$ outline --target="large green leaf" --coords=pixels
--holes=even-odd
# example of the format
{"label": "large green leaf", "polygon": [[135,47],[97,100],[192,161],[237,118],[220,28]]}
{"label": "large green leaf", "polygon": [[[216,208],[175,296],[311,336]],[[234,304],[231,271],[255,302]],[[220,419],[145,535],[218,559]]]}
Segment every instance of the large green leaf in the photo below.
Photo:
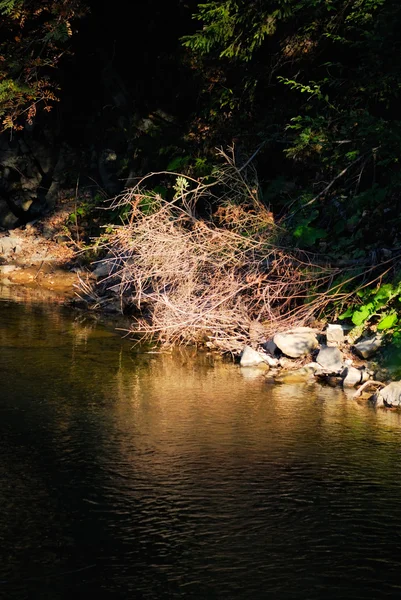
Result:
{"label": "large green leaf", "polygon": [[352,316],[352,322],[357,326],[362,325],[371,315],[373,306],[372,303],[368,303],[370,304],[362,305],[359,310],[355,311]]}
{"label": "large green leaf", "polygon": [[396,313],[391,313],[382,318],[377,327],[378,330],[384,330],[392,328],[397,322],[398,318]]}

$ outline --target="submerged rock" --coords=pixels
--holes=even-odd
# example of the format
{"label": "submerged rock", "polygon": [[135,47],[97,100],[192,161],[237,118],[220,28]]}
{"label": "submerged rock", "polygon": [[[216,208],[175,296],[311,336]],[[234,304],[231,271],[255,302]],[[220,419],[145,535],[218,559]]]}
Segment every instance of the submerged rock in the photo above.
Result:
{"label": "submerged rock", "polygon": [[365,359],[369,358],[378,350],[382,343],[382,335],[376,335],[366,339],[354,345],[354,349],[359,356]]}
{"label": "submerged rock", "polygon": [[316,362],[323,368],[326,373],[338,373],[342,371],[343,367],[343,356],[339,349],[335,347],[331,347],[323,346],[319,352],[316,358]]}
{"label": "submerged rock", "polygon": [[377,392],[372,396],[371,400],[375,406],[383,406],[388,408],[397,407],[401,407],[401,381],[397,381],[389,384]]}
{"label": "submerged rock", "polygon": [[269,371],[269,366],[265,363],[260,363],[259,365],[253,366],[241,367],[240,371],[242,376],[246,379],[252,380],[253,379],[257,379],[265,376]]}
{"label": "submerged rock", "polygon": [[314,374],[313,370],[307,367],[303,367],[298,369],[290,371],[285,371],[279,374],[275,378],[275,382],[284,384],[289,383],[304,383],[310,381],[314,379]]}
{"label": "submerged rock", "polygon": [[315,333],[311,328],[301,327],[285,332],[276,334],[273,339],[273,341],[283,354],[291,358],[298,358],[310,353],[319,345]]}

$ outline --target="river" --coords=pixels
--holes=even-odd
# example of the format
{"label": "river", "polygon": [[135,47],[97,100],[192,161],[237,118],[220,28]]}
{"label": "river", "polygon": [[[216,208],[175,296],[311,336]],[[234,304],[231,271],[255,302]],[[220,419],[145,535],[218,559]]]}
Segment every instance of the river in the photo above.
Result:
{"label": "river", "polygon": [[401,598],[401,419],[399,413],[376,410],[347,398],[340,390],[316,385],[271,385],[234,365],[190,350],[157,354],[134,344],[119,333],[82,315],[62,308],[2,300],[0,308],[0,599],[68,600],[75,598],[158,600],[180,598],[216,600]]}

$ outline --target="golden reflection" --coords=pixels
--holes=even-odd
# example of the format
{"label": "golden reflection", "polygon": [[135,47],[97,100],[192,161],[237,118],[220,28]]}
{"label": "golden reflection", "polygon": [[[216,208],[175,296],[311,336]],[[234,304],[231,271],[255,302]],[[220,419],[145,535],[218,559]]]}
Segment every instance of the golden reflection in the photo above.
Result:
{"label": "golden reflection", "polygon": [[[27,394],[36,402],[46,402],[47,409],[53,420],[54,435],[72,442],[80,433],[79,421],[84,418],[90,420],[97,432],[96,442],[99,446],[111,439],[116,463],[133,469],[138,458],[138,448],[148,448],[149,458],[141,464],[145,469],[158,471],[162,460],[166,469],[176,470],[180,457],[189,455],[207,457],[214,461],[262,460],[266,456],[274,456],[277,464],[286,459],[286,453],[307,457],[312,451],[346,442],[352,448],[350,460],[362,456],[363,445],[385,443],[395,430],[401,431],[401,413],[376,409],[364,402],[353,400],[340,389],[313,384],[271,384],[261,372],[247,378],[239,366],[208,353],[186,348],[165,352],[134,346],[131,341],[81,315],[55,307],[45,310],[36,306],[2,307],[0,302],[0,345],[10,353],[10,365],[15,381],[31,381]],[[15,385],[6,383],[3,392]]]}

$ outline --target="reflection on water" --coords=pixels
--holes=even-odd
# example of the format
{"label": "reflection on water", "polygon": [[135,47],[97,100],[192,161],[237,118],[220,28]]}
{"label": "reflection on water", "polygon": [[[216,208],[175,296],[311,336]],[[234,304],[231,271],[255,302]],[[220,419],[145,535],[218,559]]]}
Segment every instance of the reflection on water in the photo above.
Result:
{"label": "reflection on water", "polygon": [[0,355],[2,378],[0,397],[0,598],[64,600],[90,593],[98,598],[157,599],[169,598],[230,599],[399,598],[401,582],[401,470],[400,459],[401,423],[399,413],[372,410],[348,399],[340,391],[316,386],[269,386],[263,378],[245,378],[238,367],[191,351],[149,355],[112,332],[56,308],[45,312],[39,307],[0,302]]}

